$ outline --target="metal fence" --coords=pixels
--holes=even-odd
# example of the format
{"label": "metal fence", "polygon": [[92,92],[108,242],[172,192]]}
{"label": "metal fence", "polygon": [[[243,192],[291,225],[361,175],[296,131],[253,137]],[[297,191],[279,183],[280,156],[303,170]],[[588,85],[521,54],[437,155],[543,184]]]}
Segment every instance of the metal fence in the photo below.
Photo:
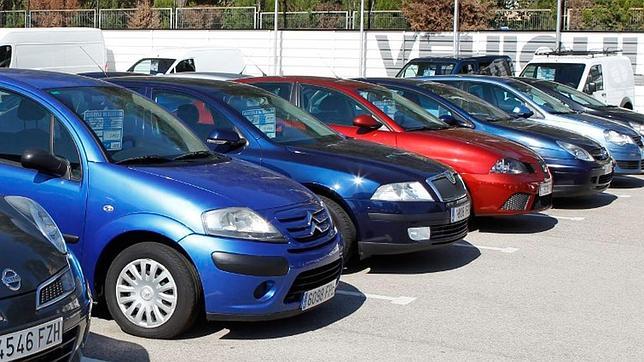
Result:
{"label": "metal fence", "polygon": [[[334,29],[350,29],[349,15],[349,11],[312,11],[308,12],[278,12],[278,27],[281,29],[309,29],[314,30],[323,29],[327,30]],[[260,29],[274,29],[274,12],[260,12]]]}
{"label": "metal fence", "polygon": [[177,8],[175,17],[176,21],[175,29],[223,29],[232,30],[257,29],[257,11],[256,7],[198,7],[194,8]]}
{"label": "metal fence", "polygon": [[26,27],[27,21],[27,12],[22,10],[16,10],[14,11],[4,11],[0,12],[0,28],[7,28]]}
{"label": "metal fence", "polygon": [[96,27],[97,24],[96,11],[92,9],[75,9],[73,10],[35,10],[29,11],[28,16],[29,19],[28,24],[29,27]]}
{"label": "metal fence", "polygon": [[514,10],[497,10],[491,27],[496,30],[530,30],[534,31],[549,30],[554,30],[556,26],[556,15],[549,9],[518,9]]}
{"label": "metal fence", "polygon": [[[365,12],[364,17],[364,28],[367,29],[390,30],[406,30],[411,27],[401,11],[395,10],[376,10],[378,11]],[[352,29],[360,29],[360,15],[359,11],[352,11]]]}
{"label": "metal fence", "polygon": [[135,28],[154,29],[172,29],[174,22],[173,8],[152,8],[150,16],[147,24],[135,23],[135,16],[137,9],[101,9],[99,12],[98,27],[102,29],[113,30],[131,29]]}

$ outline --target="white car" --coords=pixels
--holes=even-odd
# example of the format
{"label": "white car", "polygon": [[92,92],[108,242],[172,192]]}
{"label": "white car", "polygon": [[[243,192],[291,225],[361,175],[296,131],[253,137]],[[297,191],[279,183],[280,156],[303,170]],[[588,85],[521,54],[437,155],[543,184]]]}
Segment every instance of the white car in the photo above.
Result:
{"label": "white car", "polygon": [[619,51],[548,51],[540,49],[536,52],[534,57],[523,69],[520,77],[527,77],[555,81],[572,87],[591,95],[604,103],[633,110],[634,98],[634,79],[631,61]]}
{"label": "white car", "polygon": [[242,53],[239,49],[215,48],[207,48],[185,49],[169,48],[160,50],[135,62],[127,71],[130,72],[156,75],[161,74],[168,74],[188,72],[203,72],[236,73],[242,73],[246,67]]}

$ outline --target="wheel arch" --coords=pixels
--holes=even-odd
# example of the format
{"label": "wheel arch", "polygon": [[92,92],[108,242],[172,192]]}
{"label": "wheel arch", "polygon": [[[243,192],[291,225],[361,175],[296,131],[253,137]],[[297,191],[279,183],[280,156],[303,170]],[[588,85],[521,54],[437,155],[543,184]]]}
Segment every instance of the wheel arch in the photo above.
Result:
{"label": "wheel arch", "polygon": [[355,214],[351,208],[341,195],[327,187],[316,183],[304,183],[303,185],[311,191],[317,195],[320,195],[328,198],[332,200],[342,207],[349,216],[355,227],[357,235],[361,235],[361,230],[360,226],[357,221]]}

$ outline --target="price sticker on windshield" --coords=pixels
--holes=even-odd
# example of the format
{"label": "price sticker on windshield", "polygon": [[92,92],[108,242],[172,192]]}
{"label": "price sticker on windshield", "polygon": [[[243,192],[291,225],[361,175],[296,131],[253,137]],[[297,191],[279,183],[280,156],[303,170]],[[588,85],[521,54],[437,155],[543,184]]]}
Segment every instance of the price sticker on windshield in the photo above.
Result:
{"label": "price sticker on windshield", "polygon": [[122,149],[124,110],[88,110],[83,113],[83,119],[91,128],[102,143],[107,151],[118,151]]}
{"label": "price sticker on windshield", "polygon": [[276,137],[276,111],[274,107],[263,107],[259,108],[253,108],[247,109],[242,111],[241,114],[247,119],[256,127],[268,137],[272,139]]}

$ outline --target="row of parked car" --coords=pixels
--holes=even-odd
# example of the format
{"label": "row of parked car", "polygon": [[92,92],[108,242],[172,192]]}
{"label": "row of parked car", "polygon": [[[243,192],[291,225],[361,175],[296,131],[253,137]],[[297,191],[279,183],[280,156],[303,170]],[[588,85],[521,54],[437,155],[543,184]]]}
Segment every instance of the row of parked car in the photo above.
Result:
{"label": "row of parked car", "polygon": [[405,253],[449,245],[466,237],[471,216],[527,214],[550,208],[553,197],[589,196],[607,188],[615,174],[639,174],[642,170],[642,136],[624,124],[571,109],[549,93],[576,100],[580,92],[549,82],[479,76],[445,76],[428,79],[394,79],[376,78],[353,80],[312,77],[265,77],[218,81],[210,74],[191,73],[180,77],[154,76],[108,77],[104,80],[68,74],[27,70],[0,70],[0,226],[4,289],[0,289],[0,358],[41,357],[48,360],[74,354],[88,330],[91,298],[106,308],[124,332],[151,338],[171,338],[186,331],[199,317],[214,320],[264,320],[293,316],[321,305],[332,298],[344,265],[368,256]]}

